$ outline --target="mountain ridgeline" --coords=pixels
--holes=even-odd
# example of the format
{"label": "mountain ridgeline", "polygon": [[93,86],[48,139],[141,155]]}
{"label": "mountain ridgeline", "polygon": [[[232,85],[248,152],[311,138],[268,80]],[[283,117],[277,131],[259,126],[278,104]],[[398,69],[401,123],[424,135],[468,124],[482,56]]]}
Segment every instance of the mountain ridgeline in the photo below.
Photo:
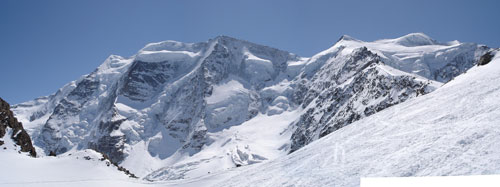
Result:
{"label": "mountain ridgeline", "polygon": [[[477,64],[481,57],[492,50],[486,46],[469,43],[452,42],[440,43],[421,33],[414,33],[399,38],[364,42],[345,35],[330,48],[309,58],[300,57],[285,51],[224,36],[217,37],[206,42],[188,43],[170,41],[148,44],[135,55],[128,58],[112,55],[93,72],[65,85],[54,94],[13,106],[14,113],[24,123],[29,123],[31,135],[35,145],[43,149],[45,153],[54,152],[58,154],[70,151],[90,148],[106,154],[109,158],[142,177],[156,170],[148,179],[153,180],[176,179],[199,175],[203,165],[216,160],[234,167],[255,163],[295,151],[316,140],[351,123],[407,100],[433,91]],[[279,145],[254,146],[252,137],[240,137],[237,132],[227,135],[230,130],[265,117],[286,115],[295,112],[291,123],[274,133],[281,140]],[[216,153],[207,149],[221,141],[222,152]],[[160,165],[155,167],[147,163],[152,160]],[[182,158],[197,158],[201,155],[198,160],[187,160]],[[270,126],[273,122],[262,122]],[[265,148],[272,151],[258,151]],[[255,133],[266,129],[258,129]]]}

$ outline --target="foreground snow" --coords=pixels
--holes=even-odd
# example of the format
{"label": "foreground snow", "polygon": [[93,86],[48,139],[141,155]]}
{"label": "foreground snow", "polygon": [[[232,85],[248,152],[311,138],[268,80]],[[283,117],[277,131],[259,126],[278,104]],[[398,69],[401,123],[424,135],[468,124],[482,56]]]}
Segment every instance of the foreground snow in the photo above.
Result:
{"label": "foreground snow", "polygon": [[105,161],[99,161],[100,154],[90,150],[79,151],[69,155],[65,155],[58,157],[49,157],[33,158],[23,154],[19,154],[9,148],[0,150],[0,162],[2,162],[0,173],[0,186],[140,186],[138,181],[129,177],[116,169],[113,165],[108,166]]}

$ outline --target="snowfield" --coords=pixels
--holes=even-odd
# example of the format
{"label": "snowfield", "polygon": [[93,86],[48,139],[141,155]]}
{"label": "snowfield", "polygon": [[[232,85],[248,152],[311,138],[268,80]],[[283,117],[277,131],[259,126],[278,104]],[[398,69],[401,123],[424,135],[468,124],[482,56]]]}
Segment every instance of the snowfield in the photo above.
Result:
{"label": "snowfield", "polygon": [[116,167],[111,165],[109,166],[104,162],[99,160],[101,155],[91,150],[85,150],[74,153],[70,155],[65,155],[57,157],[49,157],[33,158],[23,154],[19,154],[11,149],[0,149],[0,161],[2,165],[0,172],[0,186],[10,187],[23,186],[51,186],[126,186],[146,186],[139,181],[130,178],[122,172],[118,171]]}

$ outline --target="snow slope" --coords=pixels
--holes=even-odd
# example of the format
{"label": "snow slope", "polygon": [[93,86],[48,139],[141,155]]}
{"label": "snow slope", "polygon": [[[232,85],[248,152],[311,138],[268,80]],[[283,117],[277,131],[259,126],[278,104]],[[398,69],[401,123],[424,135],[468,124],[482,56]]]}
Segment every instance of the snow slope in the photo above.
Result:
{"label": "snow slope", "polygon": [[0,149],[0,161],[2,164],[0,171],[0,186],[10,187],[27,186],[79,186],[147,186],[136,179],[130,178],[122,172],[118,171],[116,167],[112,165],[108,166],[105,161],[100,161],[101,155],[91,150],[84,150],[67,155],[63,155],[58,157],[45,157],[37,158],[29,157],[24,154],[20,154],[10,149]]}
{"label": "snow slope", "polygon": [[403,176],[432,176],[500,174],[500,107],[500,83],[500,55],[497,55],[488,65],[472,67],[467,73],[457,77],[452,81],[433,92],[387,109],[334,132],[291,154],[263,164],[251,166],[215,186],[359,186],[360,177]]}
{"label": "snow slope", "polygon": [[176,179],[195,179],[211,173],[219,173],[230,170],[234,165],[241,166],[264,162],[286,155],[285,149],[290,135],[286,133],[286,129],[291,122],[297,118],[297,112],[286,112],[281,115],[276,115],[270,116],[264,115],[260,115],[238,126],[235,126],[221,132],[207,134],[212,142],[197,154],[190,157],[183,158],[181,162],[165,167],[153,172],[145,177],[146,180],[157,181],[162,181]]}

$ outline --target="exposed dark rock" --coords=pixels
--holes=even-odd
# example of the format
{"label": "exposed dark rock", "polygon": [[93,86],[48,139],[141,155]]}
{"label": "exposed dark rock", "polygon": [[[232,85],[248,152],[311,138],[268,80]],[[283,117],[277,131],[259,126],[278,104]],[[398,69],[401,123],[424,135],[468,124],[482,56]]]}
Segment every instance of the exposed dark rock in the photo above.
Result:
{"label": "exposed dark rock", "polygon": [[479,61],[478,62],[478,66],[480,66],[488,64],[492,59],[494,55],[493,55],[491,51],[487,53],[480,57]]}
{"label": "exposed dark rock", "polygon": [[88,147],[97,151],[104,154],[109,155],[109,160],[110,160],[116,163],[120,163],[124,158],[125,156],[123,152],[124,147],[124,143],[125,137],[123,136],[108,136],[113,131],[119,129],[120,125],[127,119],[122,119],[113,121],[105,122],[101,122],[98,127],[101,133],[106,135],[97,139],[97,141],[89,142]]}
{"label": "exposed dark rock", "polygon": [[[33,147],[31,139],[27,132],[23,129],[22,123],[18,122],[13,113],[10,109],[10,105],[1,98],[0,99],[0,137],[4,137],[6,134],[8,128],[12,129],[12,133],[11,137],[17,145],[21,147],[21,152],[28,152],[32,157],[36,157],[36,152],[34,147]],[[1,146],[4,142],[0,142]]]}
{"label": "exposed dark rock", "polygon": [[94,151],[101,153],[102,155],[102,159],[101,157],[100,161],[108,161],[108,166],[110,166],[110,164],[111,164],[117,167],[118,170],[123,172],[131,178],[138,178],[138,177],[125,168],[121,166],[120,166],[115,162],[114,162],[104,153],[100,152],[97,150]]}
{"label": "exposed dark rock", "polygon": [[144,62],[140,61],[135,61],[129,70],[127,78],[125,79],[125,83],[121,91],[127,97],[133,100],[143,101],[147,99],[157,91],[160,86],[166,82],[174,76],[179,69],[179,65],[168,61],[157,63]]}
{"label": "exposed dark rock", "polygon": [[120,163],[124,158],[123,149],[124,149],[123,145],[123,141],[124,137],[118,136],[101,136],[103,137],[99,138],[97,142],[89,144],[89,148],[93,149],[104,154],[105,153],[109,154],[109,160],[114,161],[112,162]]}
{"label": "exposed dark rock", "polygon": [[56,154],[55,151],[50,151],[48,156],[54,156],[55,158]]}

